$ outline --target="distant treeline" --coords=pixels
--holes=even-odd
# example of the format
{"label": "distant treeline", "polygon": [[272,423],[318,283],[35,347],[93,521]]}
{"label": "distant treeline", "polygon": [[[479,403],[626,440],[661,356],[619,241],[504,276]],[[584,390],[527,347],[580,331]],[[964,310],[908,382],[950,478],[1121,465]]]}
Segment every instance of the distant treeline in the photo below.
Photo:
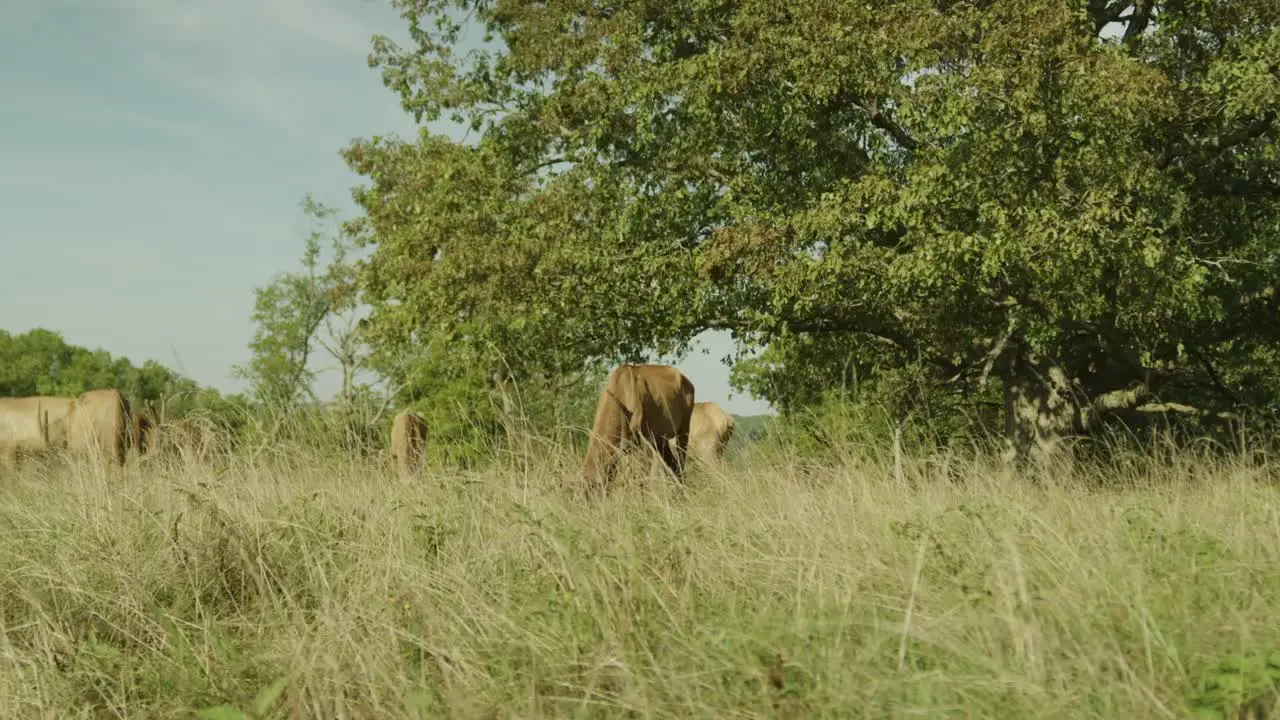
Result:
{"label": "distant treeline", "polygon": [[24,333],[15,334],[0,330],[0,396],[13,397],[44,395],[70,397],[90,390],[113,388],[124,394],[135,412],[148,411],[159,421],[169,421],[202,414],[227,431],[238,430],[243,424],[251,404],[242,394],[225,395],[150,360],[137,367],[127,358],[115,357],[105,350],[92,350],[69,343],[58,332],[37,328]]}
{"label": "distant treeline", "polygon": [[[39,395],[74,396],[92,389],[116,388],[126,396],[135,412],[150,412],[160,423],[198,416],[213,423],[232,446],[256,442],[267,444],[299,443],[319,448],[367,451],[383,448],[392,405],[372,393],[359,395],[350,401],[310,402],[301,399],[282,404],[243,394],[222,394],[150,359],[139,365],[103,350],[93,350],[67,342],[59,332],[37,328],[24,333],[0,332],[0,397],[19,397]],[[481,396],[462,383],[452,399],[443,387],[435,396],[437,407],[418,407],[430,422],[432,435],[428,453],[437,463],[472,465],[493,454],[497,447],[507,441],[509,428],[524,434],[558,435],[573,444],[585,444],[585,438],[576,438],[590,423],[595,388],[582,388],[570,402],[556,402],[551,408],[542,395],[530,396],[513,387],[508,412],[519,419],[504,419],[502,402],[475,402]],[[735,446],[763,437],[771,417],[765,415],[739,416]]]}

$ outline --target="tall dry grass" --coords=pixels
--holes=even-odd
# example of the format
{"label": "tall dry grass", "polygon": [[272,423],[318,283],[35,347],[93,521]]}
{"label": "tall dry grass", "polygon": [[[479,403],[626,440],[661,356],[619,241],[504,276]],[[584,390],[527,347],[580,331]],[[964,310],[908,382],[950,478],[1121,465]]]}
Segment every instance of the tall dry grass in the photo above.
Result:
{"label": "tall dry grass", "polygon": [[562,489],[580,458],[545,448],[542,456],[503,471],[431,473],[408,485],[395,480],[388,463],[265,453],[220,459],[213,466],[144,464],[112,478],[84,468],[35,471],[0,486],[0,715],[6,718],[181,717],[222,705],[222,717],[393,718],[833,717],[1173,718],[1268,702],[1266,654],[1280,649],[1280,495],[1253,467],[1192,457],[1130,463],[1106,479],[1069,469],[1034,483],[981,463],[952,463],[944,478],[937,463],[909,459],[903,472],[849,452],[829,464],[748,453],[721,471],[697,472],[683,489],[657,476],[625,485],[603,501],[587,502]]}

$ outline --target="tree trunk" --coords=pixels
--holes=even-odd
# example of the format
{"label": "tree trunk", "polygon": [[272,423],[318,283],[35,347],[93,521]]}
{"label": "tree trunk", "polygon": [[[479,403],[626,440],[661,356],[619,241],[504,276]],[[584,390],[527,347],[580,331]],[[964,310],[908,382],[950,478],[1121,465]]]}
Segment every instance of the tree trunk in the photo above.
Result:
{"label": "tree trunk", "polygon": [[1003,374],[1006,446],[1006,460],[1029,461],[1038,466],[1049,460],[1069,453],[1068,438],[1083,428],[1081,400],[1077,384],[1062,364],[1027,352],[1011,358]]}

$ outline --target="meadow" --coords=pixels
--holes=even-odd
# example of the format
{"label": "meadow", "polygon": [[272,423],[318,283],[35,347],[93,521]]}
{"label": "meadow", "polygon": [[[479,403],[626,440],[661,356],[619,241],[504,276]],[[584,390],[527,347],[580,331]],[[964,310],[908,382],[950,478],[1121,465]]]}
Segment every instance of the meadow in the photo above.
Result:
{"label": "meadow", "polygon": [[586,501],[563,489],[581,461],[575,453],[549,448],[480,472],[428,470],[415,482],[400,482],[384,460],[285,452],[244,454],[209,465],[160,462],[131,465],[119,478],[64,464],[34,469],[0,488],[0,718],[552,718],[859,718],[863,717],[1150,718],[1275,716],[1280,647],[1280,496],[1265,467],[1187,453],[1116,461],[1105,470],[1064,467],[1029,481],[987,461],[908,457],[901,468],[847,449],[822,462],[778,452],[739,452],[724,468],[695,471],[684,486],[635,473],[604,501]]}

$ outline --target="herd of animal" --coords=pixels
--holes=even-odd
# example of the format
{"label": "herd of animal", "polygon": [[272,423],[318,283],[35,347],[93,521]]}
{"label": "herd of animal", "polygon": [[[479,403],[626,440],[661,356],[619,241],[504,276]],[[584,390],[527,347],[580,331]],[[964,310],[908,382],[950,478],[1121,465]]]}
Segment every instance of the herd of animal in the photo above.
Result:
{"label": "herd of animal", "polygon": [[150,409],[134,410],[127,398],[116,389],[97,389],[72,397],[54,396],[0,397],[0,471],[13,469],[20,457],[42,456],[55,451],[64,451],[100,464],[123,466],[131,449],[141,455],[154,453],[162,449],[188,454],[202,454],[208,447],[201,426],[187,418],[159,424]]}
{"label": "herd of animal", "polygon": [[37,454],[57,449],[66,449],[101,462],[123,464],[128,450],[135,442],[136,432],[128,400],[116,389],[100,389],[86,392],[74,397],[44,396],[0,398],[0,467],[13,468],[20,454]]}
{"label": "herd of animal", "polygon": [[[676,478],[681,478],[689,454],[711,464],[720,460],[735,428],[733,418],[713,402],[695,402],[695,389],[687,377],[673,366],[651,364],[624,364],[613,370],[607,378],[596,405],[583,474],[588,481],[607,482],[613,478],[621,454],[630,446],[643,443],[653,449]],[[14,467],[19,456],[62,450],[108,465],[123,465],[131,447],[141,454],[155,448],[160,428],[148,412],[133,412],[128,400],[116,389],[98,389],[74,397],[44,396],[0,398],[0,469]],[[428,432],[424,419],[409,410],[394,417],[390,440],[391,454],[402,477],[414,476],[420,470]],[[178,434],[191,434],[190,424],[179,421],[168,428]]]}
{"label": "herd of animal", "polygon": [[[613,477],[621,455],[629,446],[644,443],[654,450],[676,478],[681,478],[689,454],[704,462],[713,463],[721,459],[734,430],[734,419],[714,402],[695,402],[695,388],[689,379],[675,367],[655,364],[624,364],[614,369],[607,378],[596,405],[589,444],[582,471],[587,481],[608,483]],[[419,471],[427,438],[427,427],[421,417],[411,411],[403,411],[393,421],[390,440],[391,453],[401,477],[411,477]]]}

